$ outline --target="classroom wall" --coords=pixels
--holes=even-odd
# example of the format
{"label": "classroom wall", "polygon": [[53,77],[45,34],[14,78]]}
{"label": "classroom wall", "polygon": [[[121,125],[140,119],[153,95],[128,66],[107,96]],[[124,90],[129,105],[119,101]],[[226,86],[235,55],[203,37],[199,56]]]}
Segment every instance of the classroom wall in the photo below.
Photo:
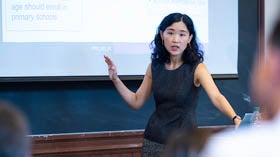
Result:
{"label": "classroom wall", "polygon": [[[106,80],[100,81],[53,81],[49,82],[45,81],[41,82],[0,82],[0,99],[8,100],[14,103],[26,113],[31,124],[31,134],[35,135],[40,134],[72,133],[81,132],[94,132],[124,130],[133,130],[144,129],[146,123],[150,115],[154,109],[153,98],[150,98],[146,104],[141,109],[136,111],[129,108],[121,98],[110,81]],[[238,78],[226,79],[215,79],[216,84],[220,90],[229,101],[238,114],[242,116],[247,112],[252,112],[252,104],[250,104],[250,99],[248,87],[252,64],[257,51],[258,29],[258,1],[254,0],[239,0],[239,37],[238,70]],[[204,91],[202,91],[197,110],[197,118],[200,126],[225,125],[231,125],[232,122],[214,108]],[[128,80],[124,82],[131,89],[135,91],[140,84],[142,80]]]}

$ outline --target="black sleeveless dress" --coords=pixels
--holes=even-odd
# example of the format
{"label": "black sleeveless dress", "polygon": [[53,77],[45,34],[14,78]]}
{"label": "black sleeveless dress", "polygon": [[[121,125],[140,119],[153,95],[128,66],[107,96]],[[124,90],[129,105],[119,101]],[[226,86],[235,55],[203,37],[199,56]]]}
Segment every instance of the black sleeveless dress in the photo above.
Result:
{"label": "black sleeveless dress", "polygon": [[171,133],[177,129],[187,129],[197,127],[196,114],[196,109],[201,88],[194,86],[194,72],[196,68],[199,63],[193,65],[187,64],[183,64],[175,70],[167,70],[164,64],[158,64],[152,63],[152,89],[156,107],[156,109],[151,116],[145,129],[144,136],[145,139],[156,142],[156,143],[165,144],[167,140]]}

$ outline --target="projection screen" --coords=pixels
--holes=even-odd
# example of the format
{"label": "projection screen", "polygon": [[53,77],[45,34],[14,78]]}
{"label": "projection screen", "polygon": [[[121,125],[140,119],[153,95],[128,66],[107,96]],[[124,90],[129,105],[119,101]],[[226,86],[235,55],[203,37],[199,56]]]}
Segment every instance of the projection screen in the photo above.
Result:
{"label": "projection screen", "polygon": [[143,76],[150,61],[151,50],[149,46],[154,37],[158,25],[165,15],[174,12],[179,12],[187,14],[193,19],[200,43],[202,44],[205,55],[205,63],[212,75],[238,75],[237,69],[238,49],[238,0],[217,0],[213,1],[203,0],[100,0],[2,0],[0,6],[2,15],[0,21],[0,80],[22,80],[26,79],[37,80],[43,79],[47,80],[63,78],[64,79],[71,78],[75,80],[102,78],[107,78],[107,67],[102,56],[107,55],[111,57],[117,66],[119,75],[124,76]]}

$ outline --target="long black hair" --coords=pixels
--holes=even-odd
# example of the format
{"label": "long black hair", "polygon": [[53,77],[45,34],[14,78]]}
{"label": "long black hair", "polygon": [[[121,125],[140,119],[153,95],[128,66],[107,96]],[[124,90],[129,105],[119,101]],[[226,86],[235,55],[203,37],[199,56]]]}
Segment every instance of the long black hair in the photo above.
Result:
{"label": "long black hair", "polygon": [[203,51],[199,49],[198,42],[197,44],[196,34],[193,22],[192,20],[188,15],[179,13],[171,13],[164,18],[160,24],[157,29],[157,32],[154,39],[151,43],[150,46],[153,50],[151,57],[152,61],[158,63],[164,64],[165,63],[169,63],[170,61],[170,55],[163,44],[161,39],[160,32],[164,32],[166,28],[172,25],[173,23],[182,21],[186,26],[189,31],[190,35],[193,35],[192,39],[190,43],[184,51],[182,57],[183,62],[186,63],[190,64],[194,64],[198,62],[203,61]]}
{"label": "long black hair", "polygon": [[278,48],[280,48],[280,17],[276,20],[275,25],[273,28],[273,31],[272,31],[268,40],[269,44]]}

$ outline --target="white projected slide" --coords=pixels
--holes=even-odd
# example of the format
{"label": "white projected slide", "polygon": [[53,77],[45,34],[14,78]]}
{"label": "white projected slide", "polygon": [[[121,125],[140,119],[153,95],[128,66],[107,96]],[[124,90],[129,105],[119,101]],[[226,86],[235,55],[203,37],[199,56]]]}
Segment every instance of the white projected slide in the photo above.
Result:
{"label": "white projected slide", "polygon": [[204,45],[205,57],[205,62],[208,66],[211,74],[237,74],[237,52],[238,46],[237,42],[238,34],[238,7],[236,0],[232,0],[225,2],[222,0],[216,0],[212,2],[205,0],[117,0],[14,0],[1,0],[1,13],[2,11],[1,22],[0,63],[0,77],[25,77],[48,76],[103,76],[107,75],[107,68],[103,58],[104,53],[114,60],[118,67],[119,75],[143,75],[150,60],[151,51],[149,45],[153,39],[158,25],[163,17],[173,12],[179,12],[187,14],[193,19],[200,42]]}

